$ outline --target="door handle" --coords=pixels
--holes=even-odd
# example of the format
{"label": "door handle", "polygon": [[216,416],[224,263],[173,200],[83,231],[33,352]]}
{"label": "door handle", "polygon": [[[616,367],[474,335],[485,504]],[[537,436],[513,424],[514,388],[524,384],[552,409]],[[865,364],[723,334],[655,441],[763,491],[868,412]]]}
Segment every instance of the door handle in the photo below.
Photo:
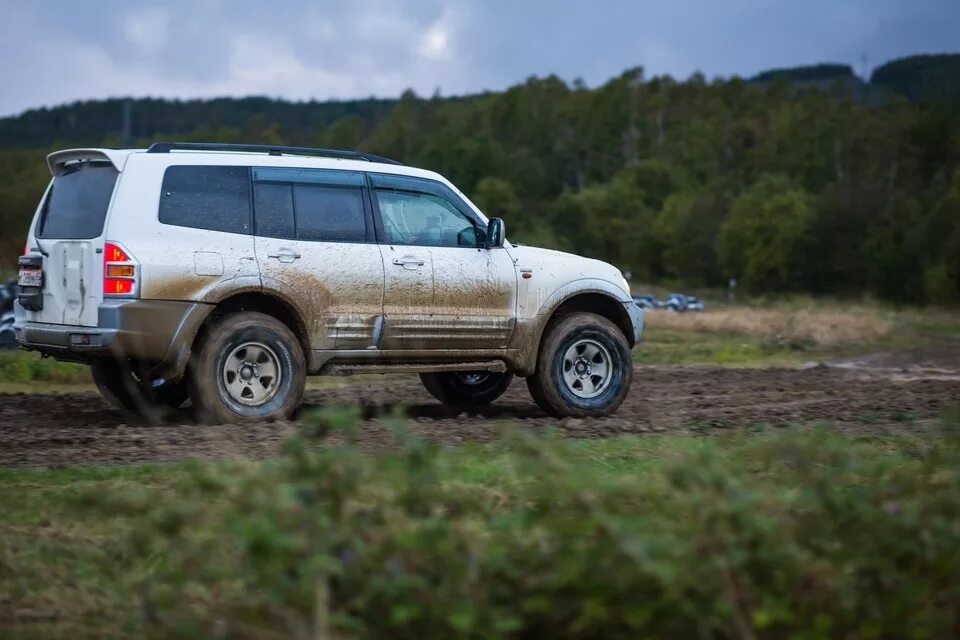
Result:
{"label": "door handle", "polygon": [[268,254],[268,257],[277,259],[283,263],[290,263],[300,258],[301,255],[288,248],[280,248],[276,254]]}
{"label": "door handle", "polygon": [[408,255],[401,258],[393,258],[393,264],[401,266],[409,270],[413,270],[424,265],[424,260],[411,255]]}

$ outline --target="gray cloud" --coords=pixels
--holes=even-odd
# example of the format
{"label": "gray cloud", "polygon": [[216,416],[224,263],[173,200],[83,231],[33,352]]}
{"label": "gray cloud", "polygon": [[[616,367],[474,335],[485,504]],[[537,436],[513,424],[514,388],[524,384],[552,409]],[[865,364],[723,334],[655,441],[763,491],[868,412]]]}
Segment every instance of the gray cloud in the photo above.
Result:
{"label": "gray cloud", "polygon": [[643,65],[649,74],[748,75],[767,68],[830,61],[847,62],[859,69],[861,55],[874,64],[912,53],[960,50],[960,3],[955,0],[810,0],[803,2],[752,0],[695,0],[556,3],[543,0],[431,0],[346,2],[221,0],[173,0],[166,2],[97,2],[0,0],[0,115],[80,99],[127,96],[201,97],[258,94],[296,99],[395,96],[408,86],[425,95],[439,88],[446,95],[502,88],[530,76],[552,73],[597,84],[630,66]]}

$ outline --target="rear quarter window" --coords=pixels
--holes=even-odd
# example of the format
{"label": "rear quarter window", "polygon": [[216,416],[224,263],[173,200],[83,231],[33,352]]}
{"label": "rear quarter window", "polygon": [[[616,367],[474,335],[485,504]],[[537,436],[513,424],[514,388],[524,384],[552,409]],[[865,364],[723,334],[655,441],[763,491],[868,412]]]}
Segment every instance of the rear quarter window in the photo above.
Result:
{"label": "rear quarter window", "polygon": [[249,168],[233,166],[175,165],[165,169],[158,212],[160,223],[216,231],[243,234],[249,234],[251,213]]}
{"label": "rear quarter window", "polygon": [[105,219],[119,172],[110,163],[96,162],[82,162],[66,166],[62,174],[54,178],[53,182],[42,208],[35,235],[42,239],[95,239],[102,233]]}

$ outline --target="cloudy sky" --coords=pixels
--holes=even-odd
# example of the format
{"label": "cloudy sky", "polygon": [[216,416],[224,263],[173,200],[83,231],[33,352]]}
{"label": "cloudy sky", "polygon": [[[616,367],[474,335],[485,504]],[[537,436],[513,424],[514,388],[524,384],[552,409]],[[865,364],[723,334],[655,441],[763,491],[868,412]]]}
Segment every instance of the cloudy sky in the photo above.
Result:
{"label": "cloudy sky", "polygon": [[891,58],[915,53],[960,51],[960,0],[528,0],[359,0],[339,2],[312,0],[170,0],[165,2],[97,0],[0,0],[0,116],[80,99],[128,96],[199,97],[258,94],[296,99],[395,96],[408,86],[421,94],[457,94],[503,88],[532,75],[555,73],[568,81],[579,77],[594,86],[630,66],[643,65],[649,74],[667,73],[682,78],[698,70],[709,76],[748,75],[767,68],[831,61],[850,63],[860,72],[865,55],[868,69]]}

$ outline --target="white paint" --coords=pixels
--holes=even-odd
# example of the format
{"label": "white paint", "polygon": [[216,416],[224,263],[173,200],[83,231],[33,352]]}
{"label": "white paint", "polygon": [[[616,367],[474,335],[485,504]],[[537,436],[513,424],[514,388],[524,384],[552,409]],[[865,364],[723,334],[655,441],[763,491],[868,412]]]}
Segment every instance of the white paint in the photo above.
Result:
{"label": "white paint", "polygon": [[[107,240],[120,243],[138,265],[138,298],[215,303],[238,291],[265,291],[286,300],[304,322],[313,350],[365,349],[382,340],[384,350],[430,350],[507,349],[518,325],[533,326],[566,298],[581,292],[598,292],[629,304],[629,291],[619,271],[607,263],[547,249],[512,245],[490,249],[316,242],[278,239],[161,224],[157,218],[164,172],[172,165],[204,165],[312,168],[385,173],[429,179],[444,184],[462,197],[484,223],[487,219],[454,185],[437,173],[408,166],[309,156],[280,156],[243,152],[194,152],[146,153],[142,150],[74,149],[51,153],[47,161],[54,175],[68,162],[106,159],[121,173],[106,218],[104,233],[91,241],[44,243],[56,246],[44,268],[48,282],[43,312],[27,312],[28,321],[95,326],[102,295],[102,248]],[[432,47],[440,49],[444,38],[435,35]]]}
{"label": "white paint", "polygon": [[203,276],[222,276],[224,272],[224,268],[222,256],[218,252],[200,251],[194,251],[194,260],[195,274]]}

